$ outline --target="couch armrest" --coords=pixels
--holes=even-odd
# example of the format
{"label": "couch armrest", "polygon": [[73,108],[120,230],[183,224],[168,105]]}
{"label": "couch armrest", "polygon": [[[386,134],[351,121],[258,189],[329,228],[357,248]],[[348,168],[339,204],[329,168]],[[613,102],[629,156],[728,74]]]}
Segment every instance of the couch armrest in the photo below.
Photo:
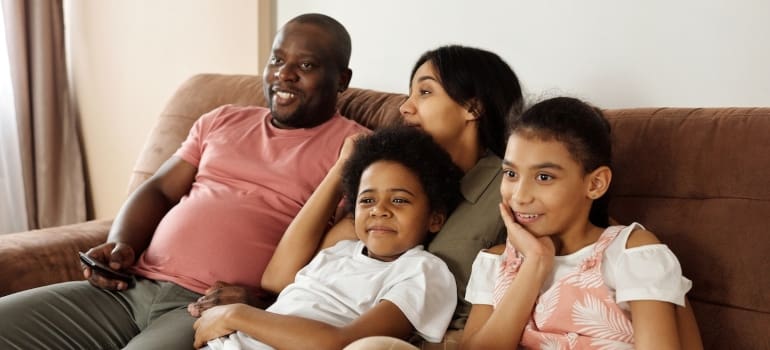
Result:
{"label": "couch armrest", "polygon": [[31,231],[0,235],[0,296],[40,286],[61,282],[83,279],[81,266],[76,252],[86,250],[101,243],[105,242],[112,220],[97,220],[76,224]]}

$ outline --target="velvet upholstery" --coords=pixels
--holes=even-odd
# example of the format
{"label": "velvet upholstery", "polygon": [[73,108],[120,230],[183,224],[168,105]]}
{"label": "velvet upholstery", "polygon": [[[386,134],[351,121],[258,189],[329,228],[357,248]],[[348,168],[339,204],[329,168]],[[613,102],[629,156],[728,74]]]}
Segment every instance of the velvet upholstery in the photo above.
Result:
{"label": "velvet upholstery", "polygon": [[35,287],[58,282],[82,279],[82,271],[77,251],[86,251],[96,245],[104,242],[112,220],[95,220],[83,223],[44,229],[0,235],[0,296]]}
{"label": "velvet upholstery", "polygon": [[612,217],[622,223],[638,221],[670,247],[679,258],[685,275],[694,282],[690,295],[705,345],[712,349],[770,349],[770,260],[767,256],[770,252],[770,123],[770,108],[664,109],[611,110],[606,112],[612,123],[614,173],[611,195],[610,212]]}
{"label": "velvet upholstery", "polygon": [[[611,191],[610,214],[623,225],[637,220],[672,248],[681,261],[685,275],[694,281],[690,295],[706,349],[770,349],[770,260],[764,256],[770,252],[770,153],[770,108],[645,108],[604,110],[613,128],[614,173]],[[76,252],[104,241],[111,220],[100,220],[74,225],[0,236],[0,295],[51,283],[82,278]],[[150,134],[134,168],[129,187],[130,192],[154,172],[181,144],[193,122],[203,113],[225,103],[265,105],[259,76],[202,74],[191,78],[182,85],[171,99]],[[400,122],[398,107],[404,100],[406,95],[352,88],[341,94],[339,105],[341,113],[373,129]],[[424,344],[424,348],[455,349],[460,331],[449,333],[443,344]]]}

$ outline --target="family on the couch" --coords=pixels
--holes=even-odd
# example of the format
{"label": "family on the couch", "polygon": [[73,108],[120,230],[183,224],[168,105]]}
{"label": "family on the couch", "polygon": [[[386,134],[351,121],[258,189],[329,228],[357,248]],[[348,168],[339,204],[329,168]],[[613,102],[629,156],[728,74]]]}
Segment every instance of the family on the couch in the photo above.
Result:
{"label": "family on the couch", "polygon": [[685,296],[690,287],[674,254],[638,224],[609,227],[604,196],[611,183],[609,126],[599,110],[579,100],[555,97],[525,109],[518,77],[505,62],[492,52],[460,46],[442,47],[425,53],[412,70],[409,97],[400,108],[407,127],[370,132],[336,112],[337,95],[350,83],[350,37],[342,25],[326,15],[308,14],[293,18],[278,31],[263,78],[269,108],[223,106],[199,118],[179,150],[124,203],[105,242],[87,252],[92,258],[135,274],[134,285],[105,278],[84,266],[85,281],[69,282],[16,293],[0,299],[0,317],[0,348],[187,349],[208,345],[212,348],[344,348],[415,348],[404,340],[414,333],[432,342],[440,341],[446,328],[463,329],[462,349],[565,346],[583,348],[702,348],[695,319]]}

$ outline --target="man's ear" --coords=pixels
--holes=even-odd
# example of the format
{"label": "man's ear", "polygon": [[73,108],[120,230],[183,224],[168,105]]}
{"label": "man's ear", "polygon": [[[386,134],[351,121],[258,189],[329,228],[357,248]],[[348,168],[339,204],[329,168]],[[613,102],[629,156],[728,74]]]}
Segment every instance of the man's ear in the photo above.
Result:
{"label": "man's ear", "polygon": [[591,199],[597,199],[604,195],[608,191],[611,181],[612,176],[612,172],[610,168],[606,166],[600,166],[589,174],[588,175],[588,181],[587,196]]}
{"label": "man's ear", "polygon": [[428,229],[430,233],[435,234],[439,232],[445,222],[446,218],[446,214],[441,212],[433,211],[430,215]]}
{"label": "man's ear", "polygon": [[353,72],[350,68],[347,68],[340,72],[340,77],[338,87],[338,92],[343,92],[348,88],[350,80],[351,80]]}

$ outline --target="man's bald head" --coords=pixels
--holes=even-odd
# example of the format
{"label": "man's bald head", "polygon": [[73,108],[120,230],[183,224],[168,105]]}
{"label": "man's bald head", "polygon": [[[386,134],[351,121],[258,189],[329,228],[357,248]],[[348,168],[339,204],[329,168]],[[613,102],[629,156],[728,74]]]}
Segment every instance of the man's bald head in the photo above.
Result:
{"label": "man's bald head", "polygon": [[335,60],[340,70],[344,70],[348,69],[349,62],[351,54],[351,39],[348,32],[343,25],[336,20],[326,15],[315,13],[310,13],[297,16],[287,22],[286,25],[294,23],[305,24],[311,24],[317,26],[330,34],[336,40],[333,40]]}

